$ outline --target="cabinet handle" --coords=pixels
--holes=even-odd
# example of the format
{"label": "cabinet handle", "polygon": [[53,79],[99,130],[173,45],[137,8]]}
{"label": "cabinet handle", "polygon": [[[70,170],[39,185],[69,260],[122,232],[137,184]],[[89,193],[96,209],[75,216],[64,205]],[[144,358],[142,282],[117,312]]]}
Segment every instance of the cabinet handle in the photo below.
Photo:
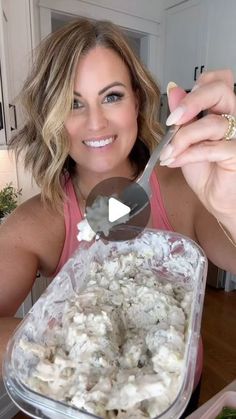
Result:
{"label": "cabinet handle", "polygon": [[17,121],[16,110],[16,106],[12,104],[9,104],[9,107],[10,109],[13,108],[14,118],[14,125],[16,126],[12,127],[11,126],[11,131],[16,130],[17,128]]}
{"label": "cabinet handle", "polygon": [[204,69],[205,66],[203,64],[200,68],[200,73],[202,73]]}
{"label": "cabinet handle", "polygon": [[194,81],[198,80],[197,79],[197,73],[198,67],[197,65],[194,69]]}
{"label": "cabinet handle", "polygon": [[0,101],[0,130],[2,130],[4,128],[3,123],[3,115],[2,108],[2,104]]}

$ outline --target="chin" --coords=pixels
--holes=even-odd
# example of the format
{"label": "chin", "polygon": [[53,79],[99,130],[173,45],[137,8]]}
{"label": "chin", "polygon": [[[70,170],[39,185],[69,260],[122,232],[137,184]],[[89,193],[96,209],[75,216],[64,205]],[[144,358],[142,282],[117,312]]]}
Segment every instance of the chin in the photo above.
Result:
{"label": "chin", "polygon": [[[109,176],[111,177],[116,176],[112,173],[116,172],[117,174],[118,170],[117,171],[116,167],[111,166],[103,167],[105,166],[101,167],[97,166],[99,167],[96,167],[95,172],[96,173],[99,175]],[[94,172],[94,169],[93,170]]]}
{"label": "chin", "polygon": [[[112,178],[112,173],[120,173],[120,176],[122,176],[122,172],[124,172],[123,163],[121,162],[116,162],[118,161],[112,162],[113,161],[108,162],[100,161],[96,161],[94,165],[91,168],[90,166],[90,170],[102,175],[102,174],[107,175],[107,174],[111,176]],[[121,167],[120,171],[119,168],[119,167]]]}

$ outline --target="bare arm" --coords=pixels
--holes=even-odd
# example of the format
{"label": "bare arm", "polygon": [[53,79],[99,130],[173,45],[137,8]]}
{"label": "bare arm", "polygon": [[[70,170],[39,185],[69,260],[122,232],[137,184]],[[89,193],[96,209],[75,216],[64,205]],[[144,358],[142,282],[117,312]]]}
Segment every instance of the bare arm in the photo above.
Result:
{"label": "bare arm", "polygon": [[35,280],[38,269],[46,276],[50,276],[55,270],[62,250],[64,239],[64,226],[63,217],[43,207],[39,196],[31,199],[17,208],[0,227],[0,316],[10,316],[14,314],[29,292]]}
{"label": "bare arm", "polygon": [[[4,354],[8,341],[16,328],[19,324],[21,320],[21,319],[10,317],[4,317],[0,318],[0,337],[1,335],[0,344],[0,366],[2,365]],[[0,368],[0,377],[1,379],[2,372],[2,368]]]}
{"label": "bare arm", "polygon": [[208,212],[191,189],[186,182],[180,169],[171,169],[159,166],[157,173],[160,184],[164,205],[167,211],[169,219],[174,230],[187,236],[198,242],[205,252],[208,258],[217,266],[225,270],[236,274],[236,248],[230,242],[219,226],[215,217]]}
{"label": "bare arm", "polygon": [[201,246],[206,252],[208,258],[217,266],[221,268],[234,274],[236,274],[236,249],[224,233],[219,226],[215,217],[210,214],[203,206],[197,211],[195,219],[195,230],[197,239]]}
{"label": "bare arm", "polygon": [[0,308],[0,316],[13,316],[29,292],[34,282],[39,264],[39,260],[38,257],[30,247],[27,239],[24,235],[24,223],[21,225],[16,213],[12,218],[0,227]]}
{"label": "bare arm", "polygon": [[32,288],[38,270],[49,276],[55,271],[61,252],[64,240],[64,223],[62,217],[45,209],[42,205],[39,197],[35,197],[18,207],[0,227],[0,337],[0,358],[1,360],[8,340],[20,320],[13,317],[19,307]]}

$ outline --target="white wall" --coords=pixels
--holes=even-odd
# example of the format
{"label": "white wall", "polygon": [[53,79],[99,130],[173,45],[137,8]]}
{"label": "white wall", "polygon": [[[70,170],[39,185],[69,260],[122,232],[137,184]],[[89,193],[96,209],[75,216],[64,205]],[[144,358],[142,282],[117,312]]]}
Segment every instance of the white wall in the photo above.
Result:
{"label": "white wall", "polygon": [[18,184],[22,189],[22,194],[19,198],[20,203],[39,193],[40,189],[37,186],[33,180],[31,173],[25,171],[24,166],[23,168],[23,163],[19,160],[17,164],[17,174]]}
{"label": "white wall", "polygon": [[[83,0],[83,3],[91,4],[99,7],[103,7],[112,10],[117,11],[128,14],[133,16],[140,17],[145,19],[149,19],[155,22],[160,22],[161,17],[161,13],[163,6],[163,0],[107,0]],[[55,9],[59,8],[64,8],[66,3],[68,8],[75,7],[78,0],[38,0],[38,4],[45,6],[50,5],[51,8]]]}
{"label": "white wall", "polygon": [[162,1],[160,0],[118,0],[120,1],[114,0],[89,0],[88,3],[96,4],[96,5],[109,8],[115,10],[130,14],[134,16],[139,16],[145,18],[150,19],[157,22],[160,22],[161,11],[162,7]]}
{"label": "white wall", "polygon": [[17,177],[15,161],[14,156],[11,154],[6,150],[0,150],[0,189],[1,189],[9,183],[12,183],[14,187],[17,187],[18,183],[17,181]]}

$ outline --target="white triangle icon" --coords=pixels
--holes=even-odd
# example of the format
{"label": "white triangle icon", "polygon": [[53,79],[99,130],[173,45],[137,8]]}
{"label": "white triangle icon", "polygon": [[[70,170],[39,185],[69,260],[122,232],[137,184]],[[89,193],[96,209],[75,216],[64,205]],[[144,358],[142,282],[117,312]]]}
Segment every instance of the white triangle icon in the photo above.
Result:
{"label": "white triangle icon", "polygon": [[126,215],[130,213],[131,209],[130,207],[124,204],[120,201],[114,198],[109,198],[108,205],[108,216],[109,222],[113,222]]}

